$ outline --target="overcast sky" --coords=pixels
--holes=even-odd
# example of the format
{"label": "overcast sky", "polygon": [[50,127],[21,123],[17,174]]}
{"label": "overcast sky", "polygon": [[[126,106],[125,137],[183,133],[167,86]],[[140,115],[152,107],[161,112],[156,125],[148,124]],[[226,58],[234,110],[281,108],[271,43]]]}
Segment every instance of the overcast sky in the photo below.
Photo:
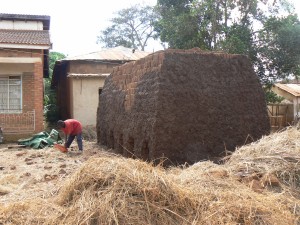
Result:
{"label": "overcast sky", "polygon": [[[0,13],[25,14],[42,15],[47,15],[51,17],[50,24],[50,32],[53,45],[52,51],[60,52],[70,56],[97,51],[101,49],[101,45],[96,44],[97,36],[101,33],[99,32],[109,26],[109,19],[114,18],[114,13],[120,10],[131,6],[137,3],[151,5],[156,5],[156,0],[111,0],[107,1],[93,0],[85,0],[81,1],[69,0],[54,0],[50,1],[38,0],[10,0],[1,3]],[[156,51],[163,48],[157,43],[150,43],[146,50],[149,51]],[[300,16],[300,0],[293,0],[296,7],[296,11]]]}

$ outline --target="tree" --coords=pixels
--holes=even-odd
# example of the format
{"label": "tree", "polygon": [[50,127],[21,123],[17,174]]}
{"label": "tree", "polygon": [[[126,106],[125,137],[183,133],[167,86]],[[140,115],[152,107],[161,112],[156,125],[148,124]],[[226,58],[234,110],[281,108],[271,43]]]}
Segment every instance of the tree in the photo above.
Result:
{"label": "tree", "polygon": [[[237,26],[245,28],[250,28],[253,24],[255,20],[260,20],[263,14],[261,9],[259,8],[259,4],[265,4],[269,0],[185,0],[181,1],[159,0],[157,7],[161,17],[161,18],[155,25],[155,29],[161,37],[161,40],[170,43],[171,48],[191,48],[190,43],[194,43],[192,47],[199,47],[204,49],[213,50],[223,49],[221,45],[228,37],[228,33],[232,26]],[[189,32],[188,39],[186,33],[186,29],[189,29],[193,32]],[[185,40],[186,45],[182,45],[182,40]]]}
{"label": "tree", "polygon": [[157,8],[161,18],[155,24],[155,29],[161,40],[168,43],[171,48],[179,48],[186,49],[196,47],[206,50],[216,50],[231,53],[245,54],[250,58],[259,77],[262,83],[268,83],[277,79],[292,75],[299,76],[299,47],[298,18],[291,14],[291,4],[286,0],[197,0],[158,0]]}
{"label": "tree", "polygon": [[198,37],[198,34],[204,36],[205,36],[205,32],[199,33],[198,18],[192,14],[190,5],[192,1],[190,0],[166,0],[162,1],[158,0],[157,8],[160,15],[160,19],[155,22],[155,30],[159,35],[162,42],[167,42],[170,48],[174,48],[185,49],[195,47],[200,47],[206,49],[207,45],[205,42],[204,38]]}
{"label": "tree", "polygon": [[115,47],[121,45],[125,47],[137,49],[144,50],[147,45],[148,41],[155,38],[155,34],[153,26],[154,23],[157,19],[157,15],[154,7],[148,6],[142,6],[138,4],[129,8],[123,9],[117,12],[116,17],[112,18],[111,21],[112,25],[104,30],[100,32],[100,34],[97,38],[97,44],[104,44],[104,47]]}
{"label": "tree", "polygon": [[296,15],[290,15],[281,18],[277,18],[273,16],[267,19],[262,30],[260,30],[259,34],[259,38],[258,45],[260,58],[263,63],[264,67],[262,68],[264,73],[267,76],[260,78],[265,80],[265,82],[272,82],[277,79],[283,79],[289,77],[295,78],[299,79],[300,73],[300,22]]}
{"label": "tree", "polygon": [[49,78],[45,78],[44,81],[44,86],[45,90],[44,97],[44,113],[47,121],[49,122],[53,122],[57,120],[58,116],[58,112],[56,102],[56,94],[51,88],[50,89],[53,72],[54,66],[56,61],[62,59],[66,57],[63,53],[55,52],[50,52],[49,55]]}

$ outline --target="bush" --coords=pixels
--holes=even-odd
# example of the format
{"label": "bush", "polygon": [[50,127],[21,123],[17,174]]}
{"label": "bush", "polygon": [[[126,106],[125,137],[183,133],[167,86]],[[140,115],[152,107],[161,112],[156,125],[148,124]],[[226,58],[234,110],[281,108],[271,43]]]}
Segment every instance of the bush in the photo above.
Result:
{"label": "bush", "polygon": [[53,104],[49,104],[49,105],[44,106],[44,114],[46,121],[51,123],[54,122],[58,121],[59,119],[59,113],[58,108],[57,106]]}
{"label": "bush", "polygon": [[267,103],[279,103],[284,100],[284,97],[278,95],[274,92],[272,90],[269,90],[265,91],[265,94]]}

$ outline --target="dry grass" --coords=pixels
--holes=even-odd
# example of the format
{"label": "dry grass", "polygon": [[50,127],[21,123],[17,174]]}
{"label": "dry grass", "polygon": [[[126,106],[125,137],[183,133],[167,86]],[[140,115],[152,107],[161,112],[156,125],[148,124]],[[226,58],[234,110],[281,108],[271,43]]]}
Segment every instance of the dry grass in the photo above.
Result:
{"label": "dry grass", "polygon": [[268,224],[273,225],[300,224],[300,184],[299,177],[300,133],[296,127],[291,127],[280,133],[275,133],[256,142],[238,149],[229,157],[223,165],[217,165],[211,162],[200,162],[186,168],[172,168],[166,169],[137,160],[124,158],[113,155],[103,155],[91,158],[86,162],[66,180],[62,181],[58,193],[51,197],[45,198],[36,198],[6,205],[0,205],[0,221],[5,224],[143,224],[225,224]]}
{"label": "dry grass", "polygon": [[91,141],[96,141],[97,138],[96,127],[92,126],[85,126],[87,127],[83,127],[82,134],[82,135],[84,138],[84,140]]}

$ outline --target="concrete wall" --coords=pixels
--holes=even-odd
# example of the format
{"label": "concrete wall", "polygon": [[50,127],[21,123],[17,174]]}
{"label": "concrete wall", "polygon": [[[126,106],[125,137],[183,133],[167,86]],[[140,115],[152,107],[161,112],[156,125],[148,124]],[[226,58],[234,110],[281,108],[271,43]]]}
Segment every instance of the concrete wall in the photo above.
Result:
{"label": "concrete wall", "polygon": [[0,29],[4,29],[21,30],[43,30],[43,23],[40,21],[20,21],[4,20],[0,20]]}
{"label": "concrete wall", "polygon": [[71,92],[73,93],[71,101],[72,112],[71,116],[81,122],[83,126],[89,126],[87,125],[96,126],[96,113],[98,105],[99,94],[99,88],[103,89],[102,88],[104,84],[105,78],[88,78],[90,77],[85,78],[83,77],[77,78],[69,78],[71,81]]}
{"label": "concrete wall", "polygon": [[106,61],[101,62],[95,61],[87,61],[75,60],[69,62],[69,69],[68,73],[87,74],[94,74],[111,73],[114,67],[118,65],[120,65],[120,63],[105,62]]}

